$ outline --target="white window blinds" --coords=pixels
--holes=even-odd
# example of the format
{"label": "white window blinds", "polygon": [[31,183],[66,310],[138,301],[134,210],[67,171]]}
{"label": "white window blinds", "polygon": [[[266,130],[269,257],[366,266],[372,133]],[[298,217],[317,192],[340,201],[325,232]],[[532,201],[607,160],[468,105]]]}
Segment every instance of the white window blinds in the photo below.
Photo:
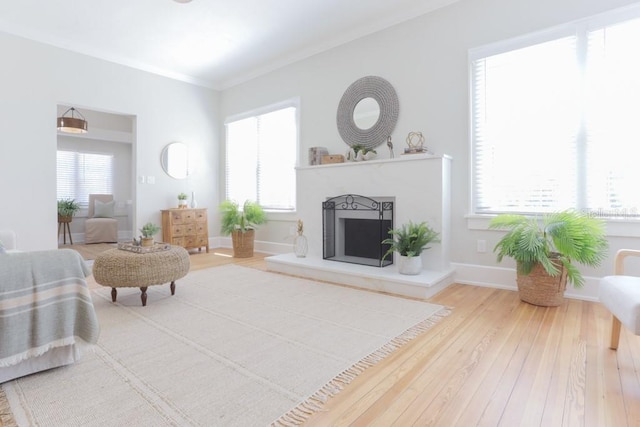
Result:
{"label": "white window blinds", "polygon": [[477,60],[472,63],[473,75],[473,106],[474,178],[476,211],[484,213],[505,211],[512,212],[537,212],[560,209],[566,203],[573,203],[575,174],[576,117],[576,91],[575,38],[569,37]]}
{"label": "white window blinds", "polygon": [[640,164],[637,154],[640,141],[640,61],[640,20],[634,20],[588,33],[588,50],[585,77],[586,122],[587,126],[586,139],[587,148],[586,159],[587,207],[596,214],[603,216],[635,216],[640,214],[640,192],[638,188],[640,181]]}
{"label": "white window blinds", "polygon": [[295,210],[295,167],[297,155],[297,120],[295,107],[287,107],[282,109],[226,123],[226,197],[241,204],[246,200],[255,201],[265,209],[274,210]]}
{"label": "white window blinds", "polygon": [[82,206],[88,206],[89,198],[89,194],[112,194],[113,179],[113,155],[86,153],[58,150],[57,155],[57,199],[74,199]]}
{"label": "white window blinds", "polygon": [[471,91],[473,166],[473,208],[475,213],[494,213],[507,212],[536,213],[575,208],[610,217],[636,215],[640,206],[640,197],[635,185],[640,177],[640,168],[634,158],[634,145],[640,142],[640,132],[635,124],[640,118],[640,51],[636,48],[640,42],[640,19],[590,30],[587,22],[577,25],[572,35],[492,55],[471,55]]}

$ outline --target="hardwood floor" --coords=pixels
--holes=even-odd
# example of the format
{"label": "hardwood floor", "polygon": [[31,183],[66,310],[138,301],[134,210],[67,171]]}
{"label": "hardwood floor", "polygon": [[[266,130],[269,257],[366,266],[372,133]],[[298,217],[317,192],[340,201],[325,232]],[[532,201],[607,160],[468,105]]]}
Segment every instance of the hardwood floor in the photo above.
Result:
{"label": "hardwood floor", "polygon": [[453,284],[430,300],[453,308],[452,314],[427,333],[358,378],[337,397],[328,402],[324,411],[311,418],[307,425],[402,426],[640,426],[640,338],[625,331],[618,352],[608,349],[610,319],[607,310],[598,303],[568,300],[559,308],[536,307],[519,301],[517,292]]}
{"label": "hardwood floor", "polygon": [[[640,427],[640,337],[623,330],[618,352],[608,349],[610,314],[601,304],[567,299],[562,306],[553,308],[537,307],[520,301],[516,292],[454,284],[429,300],[453,308],[452,313],[431,330],[358,377],[336,397],[329,400],[323,411],[314,415],[305,425],[314,426],[627,426]],[[205,268],[216,262],[234,262],[253,268],[266,269],[262,254],[247,260],[228,259],[220,261],[220,255],[192,256],[192,268]],[[217,250],[223,254],[230,254],[225,250]]]}
{"label": "hardwood floor", "polygon": [[[452,313],[433,328],[358,377],[337,396],[329,400],[322,411],[312,416],[305,425],[312,426],[576,426],[640,426],[640,338],[623,329],[618,352],[608,349],[610,314],[599,303],[571,300],[556,308],[536,307],[519,301],[517,292],[454,284],[429,300],[452,308]],[[215,249],[208,253],[192,253],[191,268],[196,269],[231,263],[266,270],[263,254],[249,259],[233,259],[227,249]]]}

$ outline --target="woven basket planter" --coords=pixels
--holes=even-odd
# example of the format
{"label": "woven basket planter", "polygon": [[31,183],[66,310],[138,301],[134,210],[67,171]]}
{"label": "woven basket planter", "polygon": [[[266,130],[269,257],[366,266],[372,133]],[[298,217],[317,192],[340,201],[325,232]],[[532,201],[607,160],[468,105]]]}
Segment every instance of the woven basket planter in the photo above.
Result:
{"label": "woven basket planter", "polygon": [[521,300],[534,305],[547,307],[563,305],[564,299],[564,293],[566,289],[567,281],[567,272],[565,267],[559,261],[555,264],[560,269],[560,273],[556,276],[550,276],[545,270],[541,264],[536,264],[528,276],[517,273],[517,282],[519,294]]}
{"label": "woven basket planter", "polygon": [[71,216],[61,216],[59,213],[58,215],[58,223],[68,223],[72,222],[73,217]]}
{"label": "woven basket planter", "polygon": [[233,256],[236,258],[249,258],[253,256],[254,250],[254,246],[255,230],[251,229],[244,232],[240,231],[234,231],[231,233],[233,249]]}

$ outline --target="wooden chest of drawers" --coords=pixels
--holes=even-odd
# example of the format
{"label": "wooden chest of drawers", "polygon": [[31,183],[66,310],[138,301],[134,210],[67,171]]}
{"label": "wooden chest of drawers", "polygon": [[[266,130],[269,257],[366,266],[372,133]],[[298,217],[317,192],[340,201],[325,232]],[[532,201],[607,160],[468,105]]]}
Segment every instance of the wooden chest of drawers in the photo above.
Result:
{"label": "wooden chest of drawers", "polygon": [[205,252],[209,252],[207,208],[198,208],[196,209],[174,209],[162,210],[162,219],[163,241],[170,244],[184,247],[186,249],[207,247]]}

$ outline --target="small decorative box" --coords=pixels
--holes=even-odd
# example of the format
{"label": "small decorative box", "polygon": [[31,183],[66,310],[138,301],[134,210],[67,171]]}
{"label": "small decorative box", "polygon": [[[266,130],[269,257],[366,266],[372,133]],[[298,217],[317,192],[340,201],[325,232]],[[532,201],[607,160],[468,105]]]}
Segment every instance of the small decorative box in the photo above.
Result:
{"label": "small decorative box", "polygon": [[344,156],[342,155],[323,155],[322,158],[321,163],[323,164],[340,163],[344,163]]}

